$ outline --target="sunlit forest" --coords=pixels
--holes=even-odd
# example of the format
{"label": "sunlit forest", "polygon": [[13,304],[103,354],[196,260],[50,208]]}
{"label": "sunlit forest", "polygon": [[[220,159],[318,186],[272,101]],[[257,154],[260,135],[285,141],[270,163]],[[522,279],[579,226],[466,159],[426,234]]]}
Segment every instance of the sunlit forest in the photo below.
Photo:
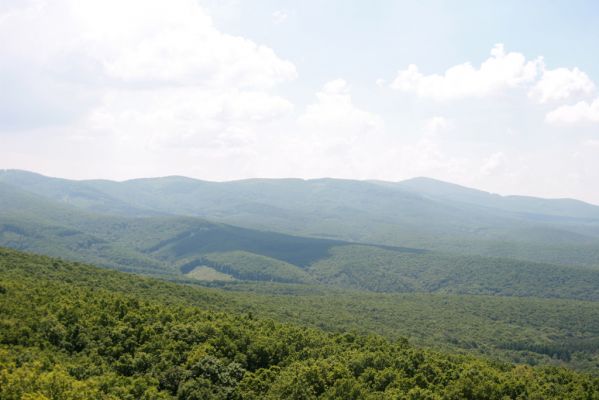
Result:
{"label": "sunlit forest", "polygon": [[351,333],[330,333],[294,324],[281,323],[250,313],[214,311],[210,308],[225,308],[226,298],[205,289],[190,289],[198,306],[168,292],[175,287],[155,280],[99,270],[84,265],[2,249],[0,253],[0,308],[2,312],[0,344],[0,397],[4,399],[263,399],[327,399],[436,399],[495,399],[516,398],[539,399],[596,399],[599,392],[599,378],[561,368],[520,366],[415,348],[404,339],[389,340],[380,336]]}

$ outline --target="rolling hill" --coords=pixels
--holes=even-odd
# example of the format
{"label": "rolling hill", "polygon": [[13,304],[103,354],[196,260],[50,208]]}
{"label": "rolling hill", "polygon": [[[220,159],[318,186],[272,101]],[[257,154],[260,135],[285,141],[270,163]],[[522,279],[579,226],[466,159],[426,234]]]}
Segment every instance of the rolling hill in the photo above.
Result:
{"label": "rolling hill", "polygon": [[[514,358],[520,360],[595,368],[580,362],[597,357],[592,335],[598,331],[595,303],[558,300],[533,300],[472,296],[374,295],[361,292],[324,291],[297,286],[298,292],[285,295],[264,294],[259,292],[228,292],[171,283],[0,248],[0,378],[0,398],[18,398],[24,395],[20,390],[51,391],[60,398],[72,398],[61,391],[67,391],[76,398],[95,398],[93,390],[105,391],[104,396],[135,398],[151,387],[176,395],[184,378],[173,385],[166,385],[175,370],[183,373],[205,355],[214,356],[227,365],[234,361],[250,376],[262,368],[273,367],[272,374],[313,357],[343,359],[333,348],[347,342],[352,359],[347,362],[355,367],[363,352],[375,351],[365,356],[375,370],[394,366],[403,371],[396,379],[412,376],[418,370],[447,373],[455,363],[475,363],[470,366],[480,372],[489,367],[516,379],[510,393],[541,393],[544,398],[590,398],[599,389],[595,378],[563,369],[517,366],[456,355],[455,350],[461,348],[490,357]],[[443,347],[444,354],[412,347],[399,336],[400,332]],[[400,349],[419,355],[418,363],[380,364],[380,354],[386,354],[398,362],[404,354]],[[449,380],[415,384],[443,394],[451,381],[461,379],[458,368]],[[384,390],[393,380],[379,389],[370,385],[366,374],[363,389],[370,391]],[[369,336],[374,330],[385,334],[390,340]],[[441,358],[442,362],[431,370],[429,362]],[[319,324],[329,332],[305,328]],[[296,325],[282,324],[267,318],[291,322]],[[494,390],[507,390],[502,381]],[[126,395],[118,390],[139,390]],[[414,386],[401,386],[406,393]],[[470,382],[470,389],[481,383]],[[533,378],[529,387],[522,384]],[[490,380],[497,384],[498,375]],[[294,355],[285,360],[290,350]]]}
{"label": "rolling hill", "polygon": [[446,253],[418,248],[366,244],[311,237],[303,237],[234,226],[195,217],[169,216],[128,217],[95,213],[3,183],[0,187],[0,245],[88,262],[125,271],[143,273],[180,281],[248,281],[315,284],[388,293],[400,292],[450,293],[563,298],[599,301],[599,271],[581,267],[565,266],[511,259]]}
{"label": "rolling hill", "polygon": [[181,177],[150,178],[119,182],[96,180],[78,181],[50,178],[24,171],[8,170],[0,172],[0,181],[41,196],[91,212],[129,217],[144,217],[161,215],[197,217],[247,228],[361,243],[420,248],[452,253],[504,257],[540,262],[569,265],[599,266],[599,207],[574,200],[560,199],[552,200],[515,196],[501,196],[425,178],[419,178],[398,183],[328,179],[305,180],[293,179],[257,179],[228,182],[209,182]]}

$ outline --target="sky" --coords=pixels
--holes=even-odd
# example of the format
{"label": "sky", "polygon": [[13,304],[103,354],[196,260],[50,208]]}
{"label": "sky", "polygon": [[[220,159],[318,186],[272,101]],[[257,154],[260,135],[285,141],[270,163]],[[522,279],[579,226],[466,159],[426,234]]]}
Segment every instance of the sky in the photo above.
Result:
{"label": "sky", "polygon": [[398,181],[422,175],[502,194],[517,194],[556,198],[569,197],[599,203],[599,1],[381,1],[87,0],[0,0],[0,169],[26,169],[47,175],[75,179],[102,178],[120,180],[142,177],[176,175],[219,181],[257,177],[341,178]]}

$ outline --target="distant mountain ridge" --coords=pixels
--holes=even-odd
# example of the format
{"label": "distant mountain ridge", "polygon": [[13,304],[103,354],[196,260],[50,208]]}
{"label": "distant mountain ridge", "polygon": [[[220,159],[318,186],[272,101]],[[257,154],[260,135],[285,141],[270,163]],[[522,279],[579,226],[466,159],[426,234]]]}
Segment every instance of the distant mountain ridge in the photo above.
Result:
{"label": "distant mountain ridge", "polygon": [[579,218],[599,218],[599,206],[584,202],[579,200],[566,198],[550,199],[518,195],[510,195],[504,196],[430,178],[419,177],[396,183],[400,188],[434,198],[499,208],[508,211],[535,214],[545,214],[564,217]]}
{"label": "distant mountain ridge", "polygon": [[[98,264],[107,267],[181,280],[240,280],[319,284],[381,292],[428,292],[553,297],[599,300],[599,272],[583,268],[502,258],[491,258],[463,252],[445,253],[423,246],[404,245],[399,239],[393,244],[306,236],[233,225],[219,221],[214,217],[227,211],[263,219],[270,223],[275,220],[303,223],[309,228],[319,218],[321,223],[329,219],[331,232],[340,227],[366,229],[376,232],[384,227],[409,237],[411,230],[388,222],[386,217],[418,222],[400,209],[394,218],[393,211],[356,202],[356,198],[373,200],[387,192],[376,185],[373,193],[348,181],[321,180],[309,187],[315,192],[306,194],[306,188],[294,186],[295,193],[289,194],[277,186],[280,182],[258,182],[276,186],[273,195],[276,201],[265,205],[257,200],[270,199],[255,191],[254,182],[243,182],[253,191],[254,199],[239,195],[239,188],[224,188],[230,191],[221,204],[213,200],[216,196],[203,188],[194,194],[199,202],[214,207],[209,211],[212,218],[184,215],[156,215],[157,210],[149,208],[148,216],[140,216],[142,208],[135,205],[123,207],[121,199],[103,191],[96,198],[90,196],[97,188],[88,189],[75,182],[40,179],[35,192],[0,181],[0,246],[4,246]],[[576,252],[579,260],[589,259],[591,267],[597,248],[594,237],[577,232],[548,230],[544,225],[535,225],[521,236],[535,235],[551,242],[558,255],[565,251]],[[459,211],[474,230],[476,218],[453,206],[422,200],[417,194],[401,193],[390,200],[399,201],[421,216],[432,212],[445,226],[429,225],[428,230],[438,229],[440,239],[450,237],[449,229],[457,217],[443,213]],[[148,182],[142,182],[142,190],[130,191],[131,200],[140,193],[137,201],[156,189],[148,188]],[[178,191],[164,189],[165,180],[151,180],[151,184],[167,197]],[[493,216],[487,223],[497,222],[498,229],[508,232],[510,219],[501,220]],[[313,204],[284,202],[286,196],[298,197],[302,200],[312,199]],[[74,193],[85,193],[86,202],[73,206]],[[186,181],[173,201],[186,201]],[[331,191],[355,198],[337,201],[330,195]],[[118,203],[111,215],[105,211],[111,209],[107,199],[116,198]],[[508,252],[514,252],[514,245],[496,242]],[[536,250],[532,245],[515,242],[527,251]],[[123,216],[121,211],[130,209],[136,212]],[[357,231],[340,232],[349,237]],[[166,179],[166,185],[172,189],[172,180]],[[213,199],[202,199],[202,191]],[[471,247],[474,242],[468,239],[464,244]],[[544,257],[552,258],[552,254],[545,250]],[[104,213],[92,212],[101,208]]]}
{"label": "distant mountain ridge", "polygon": [[0,170],[0,183],[87,212],[115,217],[134,217],[181,216],[199,218],[246,228],[343,241],[434,250],[451,253],[513,258],[538,262],[599,267],[599,207],[575,200],[561,199],[553,200],[519,196],[501,196],[428,178],[417,178],[401,182],[359,181],[326,178],[310,180],[294,179],[254,179],[226,182],[209,182],[178,176],[136,179],[122,182],[103,180],[76,181],[49,177],[25,171]]}
{"label": "distant mountain ridge", "polygon": [[[500,195],[431,178],[419,177],[397,182],[322,178],[314,179],[284,178],[280,179],[256,178],[221,182],[200,180],[183,176],[170,176],[151,178],[139,178],[122,181],[100,180],[73,180],[50,177],[28,171],[27,170],[0,170],[0,181],[64,202],[75,202],[86,199],[106,202],[114,202],[112,212],[118,211],[120,205],[124,214],[134,212],[130,205],[142,202],[141,198],[121,198],[130,191],[135,191],[143,197],[168,191],[181,194],[189,194],[188,190],[218,189],[223,195],[238,190],[244,190],[258,198],[260,193],[252,189],[261,188],[271,189],[264,196],[273,194],[277,188],[318,191],[325,186],[350,187],[368,187],[374,191],[376,186],[403,192],[404,196],[410,193],[419,197],[435,200],[453,201],[497,208],[512,212],[543,214],[566,217],[599,219],[599,206],[578,200],[566,198],[550,199],[518,195]],[[162,212],[160,203],[156,202],[151,209],[142,208],[138,211],[147,213]],[[79,207],[87,207],[82,203]]]}

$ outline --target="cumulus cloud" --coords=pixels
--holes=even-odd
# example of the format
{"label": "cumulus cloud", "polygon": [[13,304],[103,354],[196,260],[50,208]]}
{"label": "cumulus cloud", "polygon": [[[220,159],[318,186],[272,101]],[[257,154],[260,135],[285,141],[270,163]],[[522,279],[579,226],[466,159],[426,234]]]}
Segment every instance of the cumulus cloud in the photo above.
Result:
{"label": "cumulus cloud", "polygon": [[[448,153],[445,147],[446,143],[438,138],[435,134],[426,132],[414,142],[399,143],[396,148],[396,161],[399,165],[398,170],[409,176],[433,176],[452,181],[454,181],[468,175],[472,168],[469,168],[470,161],[466,158],[453,155]],[[394,160],[384,160],[390,165],[394,165]]]}
{"label": "cumulus cloud", "polygon": [[[398,176],[404,178],[423,175],[443,176],[447,177],[459,175],[469,170],[465,159],[447,154],[441,132],[452,129],[453,123],[450,119],[439,116],[433,117],[426,121],[420,129],[408,135],[404,132],[389,132],[382,117],[355,105],[351,95],[351,88],[344,79],[336,79],[326,83],[316,95],[317,101],[307,107],[298,120],[303,132],[294,147],[297,155],[294,161],[299,170],[305,169],[307,176],[332,176],[365,179],[375,179],[397,180]],[[318,160],[316,168],[312,164],[311,160]]]}
{"label": "cumulus cloud", "polygon": [[521,86],[534,81],[537,77],[541,63],[540,59],[527,61],[523,54],[515,52],[506,52],[502,44],[497,44],[491,51],[491,57],[486,60],[477,68],[468,63],[461,64],[451,67],[442,75],[435,74],[429,75],[423,74],[416,65],[410,64],[406,70],[400,70],[391,85],[393,89],[404,92],[413,93],[420,97],[438,100],[448,100],[472,97],[481,97],[493,95],[504,90]]}
{"label": "cumulus cloud", "polygon": [[344,79],[336,79],[326,83],[316,94],[316,101],[308,105],[297,119],[297,126],[285,138],[286,143],[282,147],[294,150],[285,154],[285,164],[292,165],[296,175],[312,177],[323,176],[368,178],[378,172],[378,162],[374,162],[372,155],[381,152],[380,146],[388,140],[383,118],[375,113],[363,109],[355,104],[352,98],[350,85]]}
{"label": "cumulus cloud", "polygon": [[327,131],[331,134],[340,134],[348,138],[355,134],[367,134],[382,129],[384,125],[382,118],[376,114],[360,109],[353,104],[350,92],[350,88],[346,81],[342,79],[337,79],[332,81],[327,82],[320,91],[316,94],[317,102],[308,106],[305,112],[299,119],[299,123],[308,129],[322,131]]}
{"label": "cumulus cloud", "polygon": [[[268,47],[259,45],[245,38],[222,33],[213,26],[211,19],[194,3],[181,5],[181,11],[175,15],[172,23],[164,22],[161,29],[151,29],[151,31],[123,46],[119,46],[118,50],[106,57],[104,63],[106,70],[111,76],[127,81],[137,81],[157,83],[166,82],[215,86],[230,85],[252,87],[268,87],[280,82],[296,78],[296,69],[292,63],[281,59]],[[99,25],[112,29],[112,23]],[[105,37],[103,32],[94,32],[101,38]]]}
{"label": "cumulus cloud", "polygon": [[546,121],[550,123],[557,124],[577,123],[588,122],[596,123],[599,122],[599,98],[591,102],[581,101],[573,105],[564,105],[550,112],[546,116]]}
{"label": "cumulus cloud", "polygon": [[[495,95],[510,89],[524,89],[528,91],[528,98],[539,104],[554,102],[564,102],[573,98],[592,94],[596,88],[589,76],[578,68],[565,68],[547,69],[542,58],[527,60],[523,54],[515,52],[506,52],[503,45],[497,44],[491,51],[491,57],[481,63],[478,68],[469,63],[459,64],[448,69],[442,74],[424,75],[414,63],[404,70],[400,70],[389,87],[402,92],[415,94],[419,97],[442,101],[469,98],[481,98]],[[563,105],[546,114],[545,121],[551,123],[560,123],[595,122],[599,121],[599,99],[592,102],[582,101],[572,105]]]}
{"label": "cumulus cloud", "polygon": [[[21,3],[15,2],[2,12],[0,22],[0,40],[0,82],[5,89],[0,96],[0,105],[10,105],[8,115],[2,114],[0,129],[13,128],[21,123],[31,126],[37,122],[40,126],[53,122],[65,123],[79,118],[101,103],[107,90],[152,90],[151,96],[180,87],[191,87],[206,94],[223,92],[240,98],[227,102],[232,107],[243,107],[239,113],[231,110],[230,115],[245,114],[247,98],[259,96],[261,105],[270,104],[275,108],[271,113],[261,110],[260,115],[278,115],[283,102],[276,96],[266,101],[272,87],[278,83],[295,79],[297,73],[294,64],[278,57],[272,49],[243,37],[222,33],[214,25],[211,19],[195,0],[129,0],[125,2],[114,0],[38,0]],[[134,108],[136,104],[129,104],[125,109]],[[182,98],[181,103],[188,103],[188,99]],[[184,96],[190,91],[179,91]],[[16,36],[20,40],[8,40]]]}
{"label": "cumulus cloud", "polygon": [[260,124],[277,119],[293,110],[293,105],[285,99],[260,92],[241,91],[234,89],[216,92],[195,90],[194,88],[174,88],[157,92],[145,90],[133,91],[118,90],[105,95],[102,105],[92,112],[88,120],[88,126],[92,132],[105,132],[118,138],[118,142],[130,141],[132,146],[136,144],[149,146],[158,150],[163,146],[174,147],[202,147],[211,148],[238,147],[251,142],[255,132]]}
{"label": "cumulus cloud", "polygon": [[556,68],[558,69],[544,71],[542,77],[529,92],[529,96],[540,103],[546,103],[551,101],[564,100],[568,99],[574,95],[592,93],[595,87],[594,83],[590,79],[587,74],[577,68],[570,69],[564,68]]}
{"label": "cumulus cloud", "polygon": [[485,176],[491,175],[500,172],[506,168],[507,164],[507,158],[503,152],[496,152],[487,158],[484,162],[480,169],[480,173]]}

